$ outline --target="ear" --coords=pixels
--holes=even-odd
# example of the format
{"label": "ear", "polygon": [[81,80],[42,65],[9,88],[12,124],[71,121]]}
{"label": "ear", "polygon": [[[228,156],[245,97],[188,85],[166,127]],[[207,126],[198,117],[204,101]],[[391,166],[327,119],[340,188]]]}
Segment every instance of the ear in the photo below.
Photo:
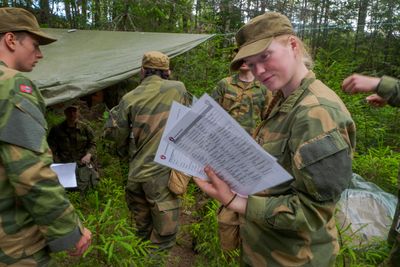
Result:
{"label": "ear", "polygon": [[299,45],[296,38],[293,36],[289,36],[289,44],[293,51],[294,49],[294,51],[298,50],[299,46]]}
{"label": "ear", "polygon": [[15,34],[11,32],[6,32],[3,38],[5,44],[8,49],[12,51],[15,51],[16,47],[17,40]]}

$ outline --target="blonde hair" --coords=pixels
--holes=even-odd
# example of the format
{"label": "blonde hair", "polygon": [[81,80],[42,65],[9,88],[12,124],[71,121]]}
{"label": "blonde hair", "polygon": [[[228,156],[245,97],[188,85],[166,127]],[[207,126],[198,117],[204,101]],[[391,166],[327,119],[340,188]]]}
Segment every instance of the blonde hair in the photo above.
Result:
{"label": "blonde hair", "polygon": [[280,43],[286,45],[288,42],[290,37],[293,37],[296,41],[298,45],[299,49],[300,56],[302,57],[302,60],[307,69],[311,70],[313,67],[314,63],[312,58],[309,52],[307,47],[302,40],[297,37],[298,36],[288,34],[282,35],[281,35],[274,38]]}

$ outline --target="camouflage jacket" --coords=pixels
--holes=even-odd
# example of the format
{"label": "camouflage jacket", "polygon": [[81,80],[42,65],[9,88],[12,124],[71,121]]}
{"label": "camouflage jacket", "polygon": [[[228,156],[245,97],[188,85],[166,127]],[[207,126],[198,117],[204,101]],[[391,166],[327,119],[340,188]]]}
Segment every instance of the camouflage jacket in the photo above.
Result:
{"label": "camouflage jacket", "polygon": [[252,134],[257,125],[262,119],[266,108],[271,97],[271,92],[266,89],[266,87],[256,80],[250,83],[246,83],[239,80],[239,74],[234,75],[220,80],[210,96],[215,99],[249,134]]}
{"label": "camouflage jacket", "polygon": [[400,80],[387,76],[383,76],[376,90],[376,93],[387,101],[389,105],[399,107],[400,105]]}
{"label": "camouflage jacket", "polygon": [[67,163],[68,162],[75,162],[79,163],[82,157],[89,153],[94,157],[96,150],[96,143],[95,143],[93,130],[85,123],[81,121],[77,121],[76,127],[68,127],[67,122],[63,121],[62,123],[51,128],[47,139],[50,147],[53,153],[55,162]]}
{"label": "camouflage jacket", "polygon": [[[400,107],[400,80],[387,76],[382,76],[381,80],[376,89],[376,93],[387,101],[389,105],[397,107]],[[398,177],[398,188],[400,191],[400,170],[397,179]]]}
{"label": "camouflage jacket", "polygon": [[121,152],[128,148],[129,165],[128,188],[131,182],[141,182],[159,176],[168,174],[170,169],[154,162],[154,158],[170,111],[173,100],[187,105],[187,93],[184,84],[178,81],[165,80],[156,75],[153,75],[145,78],[139,86],[124,96],[114,112],[117,126],[116,143],[118,151]]}
{"label": "camouflage jacket", "polygon": [[67,198],[64,190],[59,183],[56,174],[48,167],[52,162],[52,156],[45,138],[45,133],[47,125],[43,114],[45,110],[44,101],[39,91],[34,84],[20,73],[7,67],[0,60],[0,108],[1,112],[0,123],[0,265],[18,262],[20,258],[29,256],[43,249],[48,246],[52,252],[71,248],[77,243],[81,236],[82,225],[73,207]]}
{"label": "camouflage jacket", "polygon": [[315,79],[314,75],[311,71],[302,82],[300,87],[291,93],[286,99],[281,98],[268,116],[256,131],[256,139],[264,149],[277,158],[278,162],[293,176],[293,180],[249,197],[245,216],[246,222],[241,231],[243,242],[244,262],[253,266],[332,266],[339,250],[334,215],[335,205],[341,193],[348,185],[352,176],[352,154],[355,143],[355,125],[347,109],[339,97],[321,82]]}

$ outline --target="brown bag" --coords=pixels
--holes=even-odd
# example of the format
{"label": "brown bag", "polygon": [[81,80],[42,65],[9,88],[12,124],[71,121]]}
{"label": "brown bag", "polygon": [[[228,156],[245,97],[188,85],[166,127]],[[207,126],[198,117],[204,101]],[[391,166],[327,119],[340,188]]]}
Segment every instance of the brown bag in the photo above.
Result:
{"label": "brown bag", "polygon": [[192,177],[180,172],[173,169],[172,168],[170,175],[170,177],[168,183],[168,187],[171,191],[177,195],[180,195],[185,193],[187,189],[188,184],[191,178]]}
{"label": "brown bag", "polygon": [[217,216],[218,222],[218,232],[220,240],[220,244],[223,251],[231,251],[239,248],[240,244],[240,233],[241,218],[239,213],[233,211],[228,209],[223,206],[221,206]]}

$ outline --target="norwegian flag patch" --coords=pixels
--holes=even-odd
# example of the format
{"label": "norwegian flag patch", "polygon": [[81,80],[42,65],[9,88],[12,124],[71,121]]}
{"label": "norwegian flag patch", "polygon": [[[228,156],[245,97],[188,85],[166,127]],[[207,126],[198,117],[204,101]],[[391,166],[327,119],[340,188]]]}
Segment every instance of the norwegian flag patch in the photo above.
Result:
{"label": "norwegian flag patch", "polygon": [[21,84],[19,87],[21,92],[26,93],[27,93],[31,94],[32,92],[32,87],[27,85]]}

